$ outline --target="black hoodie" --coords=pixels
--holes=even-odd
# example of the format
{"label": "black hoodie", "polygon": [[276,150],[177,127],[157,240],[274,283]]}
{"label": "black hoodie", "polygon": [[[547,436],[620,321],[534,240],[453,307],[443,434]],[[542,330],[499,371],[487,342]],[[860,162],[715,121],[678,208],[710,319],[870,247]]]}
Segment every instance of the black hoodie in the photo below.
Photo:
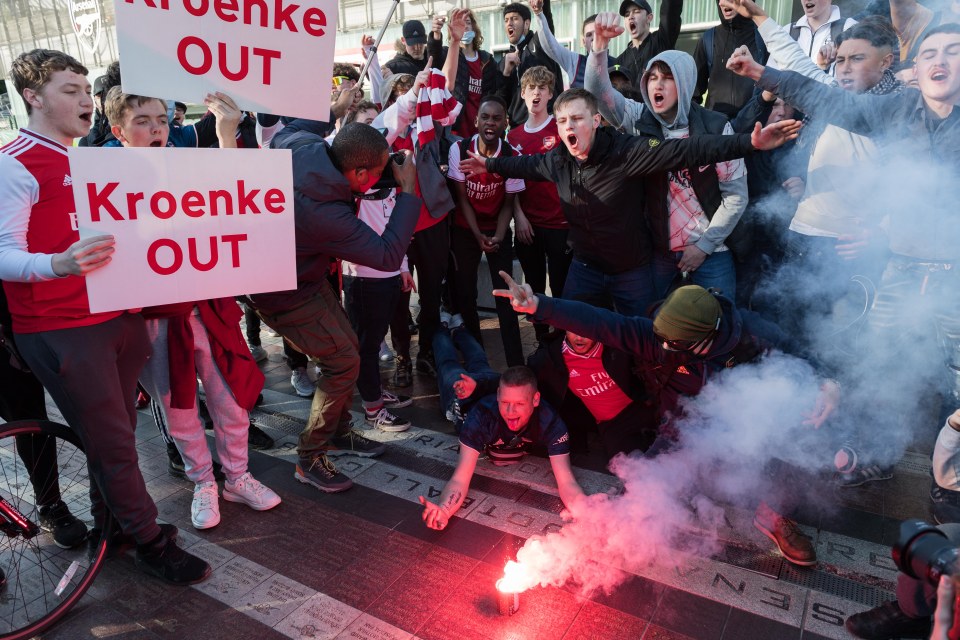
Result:
{"label": "black hoodie", "polygon": [[[728,70],[725,65],[735,49],[743,45],[747,45],[755,59],[762,64],[766,63],[767,56],[766,51],[761,49],[762,41],[752,20],[738,15],[731,20],[725,20],[718,6],[721,24],[708,30],[698,43],[694,55],[698,75],[694,98],[695,102],[700,103],[707,92],[706,108],[726,114],[729,118],[735,117],[742,106],[750,100],[753,94],[754,84],[751,79],[739,76]],[[712,56],[707,54],[705,43],[712,39]],[[706,34],[713,32],[712,37]]]}

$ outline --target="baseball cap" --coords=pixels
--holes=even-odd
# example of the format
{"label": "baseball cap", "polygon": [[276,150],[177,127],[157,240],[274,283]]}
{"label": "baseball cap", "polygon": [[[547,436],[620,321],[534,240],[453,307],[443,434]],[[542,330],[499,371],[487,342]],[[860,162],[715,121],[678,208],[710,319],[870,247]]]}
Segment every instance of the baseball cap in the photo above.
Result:
{"label": "baseball cap", "polygon": [[619,10],[619,15],[625,17],[631,5],[634,5],[652,14],[653,10],[651,6],[647,0],[623,0],[620,5]]}
{"label": "baseball cap", "polygon": [[103,75],[96,78],[93,85],[93,95],[98,95],[104,91],[106,87],[106,77],[107,76]]}
{"label": "baseball cap", "polygon": [[404,23],[402,29],[403,37],[407,45],[413,45],[426,44],[426,32],[423,23],[417,20],[409,20]]}

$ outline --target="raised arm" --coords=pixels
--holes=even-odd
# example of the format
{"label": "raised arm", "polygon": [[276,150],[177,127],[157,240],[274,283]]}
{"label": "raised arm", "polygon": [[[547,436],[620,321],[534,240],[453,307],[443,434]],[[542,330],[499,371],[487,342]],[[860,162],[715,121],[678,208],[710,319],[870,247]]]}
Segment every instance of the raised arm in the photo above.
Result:
{"label": "raised arm", "polygon": [[442,68],[444,74],[446,78],[446,87],[447,91],[453,92],[456,82],[458,71],[460,42],[466,30],[466,24],[465,20],[468,15],[468,10],[464,9],[455,9],[452,14],[448,25],[449,45],[449,53],[443,63]]}
{"label": "raised arm", "polygon": [[609,78],[608,61],[609,40],[623,33],[620,16],[611,12],[598,13],[595,23],[595,34],[592,48],[587,60],[585,73],[584,88],[598,98],[600,114],[614,127],[619,128],[626,122],[631,123],[628,129],[632,131],[632,124],[639,118],[644,104],[626,98],[612,86]]}
{"label": "raised arm", "polygon": [[663,51],[676,48],[676,43],[681,31],[683,0],[662,0],[659,12],[660,17],[658,30],[652,34],[654,48],[652,53],[655,55]]}
{"label": "raised arm", "polygon": [[368,35],[363,35],[361,44],[364,57],[370,61],[367,70],[367,78],[369,79],[371,87],[371,96],[376,101],[380,95],[384,80],[381,66],[380,66],[377,52],[373,47],[375,41],[373,37]]}
{"label": "raised arm", "polygon": [[579,60],[579,54],[561,45],[557,40],[543,11],[543,0],[530,0],[530,6],[536,15],[539,25],[538,35],[542,50],[547,56],[558,64],[571,82],[574,78]]}
{"label": "raised arm", "polygon": [[518,178],[523,180],[544,181],[556,181],[553,171],[552,151],[544,154],[538,154],[507,157],[486,158],[470,152],[470,159],[462,163],[462,168],[473,173],[480,173],[484,172],[497,173],[508,178]]}

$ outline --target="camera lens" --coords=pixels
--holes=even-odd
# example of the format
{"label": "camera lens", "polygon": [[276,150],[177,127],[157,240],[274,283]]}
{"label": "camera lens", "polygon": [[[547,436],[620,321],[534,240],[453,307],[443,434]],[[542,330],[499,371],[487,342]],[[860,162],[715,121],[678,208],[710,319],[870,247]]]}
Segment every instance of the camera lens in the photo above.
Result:
{"label": "camera lens", "polygon": [[944,532],[932,525],[919,520],[907,520],[901,524],[900,535],[892,551],[894,561],[899,569],[908,576],[927,581],[935,587],[938,583],[941,575],[956,575],[958,571],[958,549],[947,537]]}

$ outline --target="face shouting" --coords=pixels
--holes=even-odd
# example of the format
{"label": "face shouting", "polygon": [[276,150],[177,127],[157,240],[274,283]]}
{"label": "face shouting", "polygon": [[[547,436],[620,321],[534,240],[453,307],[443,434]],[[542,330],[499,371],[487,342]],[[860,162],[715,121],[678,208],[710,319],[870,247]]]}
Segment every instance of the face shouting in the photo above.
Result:
{"label": "face shouting", "polygon": [[835,75],[841,88],[861,94],[881,81],[884,71],[891,65],[893,58],[893,53],[874,46],[868,41],[860,39],[849,39],[843,41],[837,51]]}
{"label": "face shouting", "polygon": [[529,29],[530,25],[529,21],[525,21],[519,13],[512,12],[505,15],[504,20],[505,31],[510,45],[517,45]]}
{"label": "face shouting", "polygon": [[38,90],[24,89],[23,97],[31,106],[31,127],[39,133],[47,135],[69,146],[74,138],[85,136],[92,125],[94,108],[90,85],[85,76],[69,70],[60,70],[52,73],[47,83]]}
{"label": "face shouting", "polygon": [[113,125],[112,131],[117,139],[126,147],[166,147],[169,130],[166,106],[160,99],[149,99],[139,105],[134,98],[124,116],[122,125]]}
{"label": "face shouting", "polygon": [[960,100],[960,34],[939,33],[925,39],[922,43],[916,61],[915,71],[920,90],[926,100],[947,104],[957,104]]}
{"label": "face shouting", "polygon": [[592,349],[596,343],[596,341],[576,334],[568,330],[565,335],[566,342],[574,353],[578,355],[585,355]]}
{"label": "face shouting", "polygon": [[546,111],[548,102],[552,97],[552,93],[551,89],[543,85],[538,85],[534,86],[528,85],[522,89],[521,96],[525,102],[528,111],[531,116],[538,116]]}
{"label": "face shouting", "polygon": [[501,383],[497,393],[497,397],[500,414],[509,429],[514,432],[519,431],[525,427],[529,421],[540,401],[540,393],[536,391],[530,385],[518,386],[506,386]]}
{"label": "face shouting", "polygon": [[502,138],[506,128],[506,115],[502,105],[494,101],[487,101],[482,104],[478,113],[476,124],[479,136],[484,145],[488,147],[495,147],[497,143],[498,139]]}
{"label": "face shouting", "polygon": [[560,107],[555,109],[555,117],[560,135],[569,153],[574,157],[581,161],[587,158],[594,139],[596,130],[600,125],[600,113],[592,113],[585,100],[578,98],[564,103]]}
{"label": "face shouting", "polygon": [[647,82],[647,88],[648,96],[654,112],[659,115],[667,122],[673,122],[677,115],[678,95],[675,81],[671,72],[662,68],[660,64],[654,64],[649,71]]}
{"label": "face shouting", "polygon": [[830,17],[831,0],[802,0],[802,5],[804,13],[808,20],[815,20],[821,23]]}
{"label": "face shouting", "polygon": [[644,40],[649,33],[651,21],[653,16],[644,9],[636,5],[631,5],[625,17],[626,27],[632,40]]}

